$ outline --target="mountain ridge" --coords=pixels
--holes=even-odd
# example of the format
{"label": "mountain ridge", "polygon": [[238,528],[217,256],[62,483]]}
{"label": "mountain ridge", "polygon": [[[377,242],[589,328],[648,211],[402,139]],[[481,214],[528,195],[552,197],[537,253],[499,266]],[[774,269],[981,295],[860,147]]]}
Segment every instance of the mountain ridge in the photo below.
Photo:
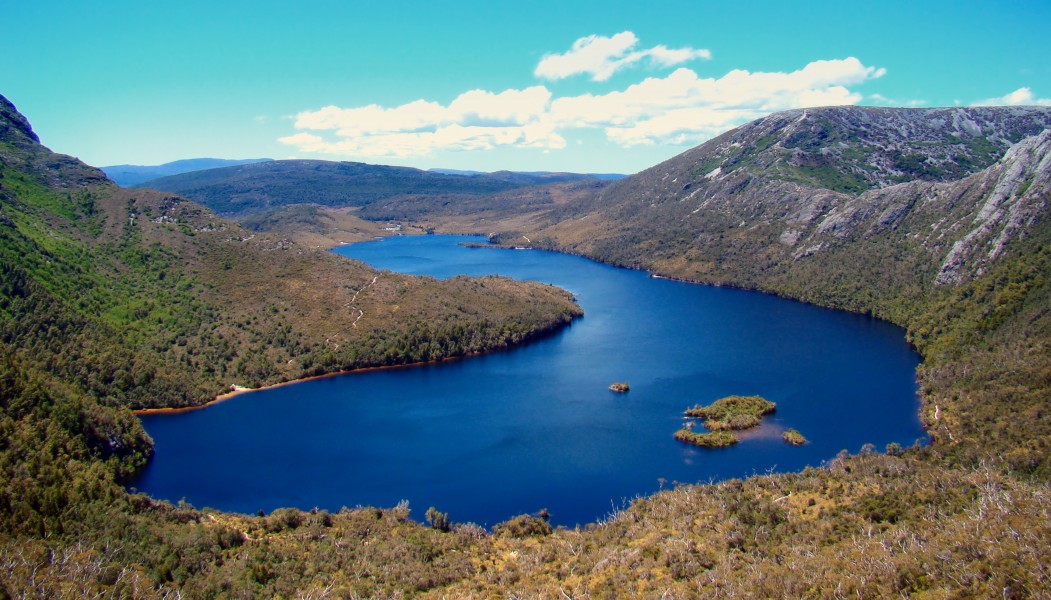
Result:
{"label": "mountain ridge", "polygon": [[[508,236],[519,234],[617,264],[651,269],[693,280],[727,284],[733,267],[725,264],[729,253],[757,262],[764,268],[789,268],[800,260],[827,250],[854,233],[858,219],[876,219],[866,230],[870,238],[880,227],[894,233],[911,210],[927,205],[916,200],[925,193],[952,197],[954,184],[965,187],[979,181],[966,179],[998,164],[1014,143],[1051,127],[1051,108],[915,109],[853,108],[787,110],[742,126],[667,161],[597,191],[592,197],[549,211],[534,220],[533,227],[505,232]],[[798,169],[837,153],[853,157],[818,178]],[[935,157],[905,161],[913,171],[908,181],[893,157],[910,156]],[[865,147],[882,146],[874,157],[841,140],[852,137]],[[946,235],[955,236],[962,222],[937,225]],[[958,161],[956,168],[935,170],[942,159]],[[890,115],[892,123],[877,128],[875,118]],[[1002,245],[1019,228],[1012,225],[998,243]],[[854,192],[836,189],[862,182]],[[946,237],[931,241],[935,252],[949,251],[934,243]],[[829,129],[830,116],[840,123]],[[1035,203],[1039,186],[1029,196]],[[942,205],[958,207],[948,198]],[[985,131],[992,141],[977,136]],[[799,135],[804,128],[811,137]],[[816,124],[804,127],[808,119]]]}
{"label": "mountain ridge", "polygon": [[153,166],[125,164],[100,167],[111,180],[123,187],[132,187],[161,177],[208,169],[270,161],[274,159],[267,158],[249,159],[190,158],[177,160]]}
{"label": "mountain ridge", "polygon": [[282,160],[213,169],[158,178],[141,185],[182,195],[227,216],[261,213],[292,204],[314,204],[331,208],[366,207],[376,202],[394,198],[426,198],[441,202],[476,197],[536,184],[586,180],[589,176],[573,174],[555,174],[533,175],[508,171],[463,175],[421,170],[416,168],[316,160]]}

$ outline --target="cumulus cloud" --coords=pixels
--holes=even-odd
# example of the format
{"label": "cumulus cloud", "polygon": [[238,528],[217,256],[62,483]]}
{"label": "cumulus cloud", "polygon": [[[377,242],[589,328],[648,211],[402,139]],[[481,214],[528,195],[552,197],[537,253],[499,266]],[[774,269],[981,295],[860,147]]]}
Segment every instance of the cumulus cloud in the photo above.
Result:
{"label": "cumulus cloud", "polygon": [[588,94],[557,99],[552,102],[551,115],[557,124],[567,127],[603,127],[609,139],[626,146],[641,144],[699,142],[731,127],[775,111],[793,108],[856,104],[863,97],[845,87],[883,76],[886,71],[863,65],[857,58],[815,61],[796,71],[788,73],[751,72],[736,69],[717,79],[700,77],[690,69],[680,68],[664,78],[649,78],[624,90],[596,96]]}
{"label": "cumulus cloud", "polygon": [[[301,152],[349,157],[411,157],[451,150],[486,150],[506,146],[552,150],[566,148],[566,135],[575,130],[601,129],[610,141],[623,147],[658,144],[682,145],[699,143],[733,127],[775,111],[804,107],[857,104],[863,97],[851,87],[884,75],[886,70],[864,65],[856,58],[814,61],[793,72],[752,72],[735,69],[718,78],[702,77],[684,66],[663,77],[650,77],[620,90],[597,94],[556,97],[543,85],[495,92],[477,89],[464,92],[446,105],[422,99],[391,108],[375,105],[347,108],[332,106],[299,113],[295,118],[297,133],[279,139]],[[613,37],[609,48],[633,48],[635,39],[616,41]],[[668,61],[678,61],[680,56],[672,52]],[[610,56],[609,49],[595,55]],[[578,42],[581,50],[592,46]]]}
{"label": "cumulus cloud", "polygon": [[700,58],[711,59],[711,52],[706,49],[681,48],[673,49],[660,45],[648,49],[636,50],[639,41],[632,31],[625,31],[609,37],[593,35],[576,40],[569,51],[559,54],[548,54],[543,57],[535,69],[534,74],[538,77],[550,80],[557,80],[580,74],[590,74],[592,81],[607,81],[616,71],[647,59],[660,67],[670,67]]}
{"label": "cumulus cloud", "polygon": [[378,157],[387,156],[402,157],[426,155],[435,150],[485,150],[500,146],[536,147],[557,149],[565,146],[565,140],[555,132],[545,115],[551,93],[541,85],[521,90],[506,90],[497,94],[479,89],[463,93],[446,106],[421,99],[391,109],[376,105],[352,108],[329,106],[313,111],[304,111],[295,116],[296,129],[330,133],[328,138],[317,134],[304,132],[280,138],[280,142],[297,147],[300,151],[334,155]]}
{"label": "cumulus cloud", "polygon": [[523,126],[536,121],[544,114],[551,97],[551,92],[542,86],[534,86],[523,90],[506,90],[498,94],[482,90],[473,90],[460,95],[448,107],[450,120],[457,122],[485,126],[507,127]]}
{"label": "cumulus cloud", "polygon": [[1028,105],[1051,106],[1051,99],[1035,97],[1033,93],[1029,87],[1022,87],[1001,97],[995,98],[991,98],[972,103],[972,106],[1007,106]]}

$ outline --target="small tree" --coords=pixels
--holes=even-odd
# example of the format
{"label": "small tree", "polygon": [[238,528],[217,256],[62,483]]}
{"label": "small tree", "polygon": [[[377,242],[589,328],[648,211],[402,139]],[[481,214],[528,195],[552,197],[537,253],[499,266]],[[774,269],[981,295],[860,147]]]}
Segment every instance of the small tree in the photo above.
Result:
{"label": "small tree", "polygon": [[432,528],[445,532],[450,531],[451,525],[449,517],[447,513],[440,512],[433,506],[426,511],[425,516],[426,520]]}

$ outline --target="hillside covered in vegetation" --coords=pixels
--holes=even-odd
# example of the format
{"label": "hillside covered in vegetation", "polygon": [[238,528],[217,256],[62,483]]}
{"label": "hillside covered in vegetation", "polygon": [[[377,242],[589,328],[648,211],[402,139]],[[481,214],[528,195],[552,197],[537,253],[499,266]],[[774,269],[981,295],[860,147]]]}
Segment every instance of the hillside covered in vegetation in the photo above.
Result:
{"label": "hillside covered in vegetation", "polygon": [[[193,398],[189,391],[229,382],[221,375],[259,376],[323,333],[323,349],[288,357],[299,370],[378,351],[394,360],[442,347],[444,311],[502,334],[481,339],[512,340],[525,322],[557,323],[574,312],[559,291],[497,279],[439,282],[401,278],[239,228],[169,193],[117,191],[95,170],[38,147],[25,121],[10,106],[0,122],[4,261],[4,350],[0,355],[0,472],[0,585],[8,596],[263,597],[883,597],[1040,597],[1051,592],[1051,500],[1047,411],[1051,385],[1048,198],[1051,188],[1046,141],[1049,110],[1021,109],[945,112],[942,130],[971,132],[945,160],[920,161],[943,172],[912,175],[878,157],[824,165],[853,173],[857,187],[840,186],[832,175],[776,174],[826,147],[844,155],[863,124],[876,137],[887,114],[920,128],[927,115],[844,108],[839,120],[811,127],[822,112],[773,114],[635,177],[554,201],[524,215],[508,208],[501,234],[676,276],[758,289],[879,315],[903,324],[925,358],[920,375],[922,410],[933,440],[927,448],[850,449],[821,468],[703,485],[682,484],[616,509],[602,523],[554,531],[541,514],[516,517],[487,533],[476,525],[451,523],[441,511],[403,506],[303,512],[289,508],[251,517],[176,506],[123,490],[119,481],[147,459],[150,443],[122,403],[137,403],[143,388],[178,390],[165,398]],[[165,368],[141,369],[130,352],[150,345],[141,360],[178,361],[193,380],[175,379]],[[438,227],[469,227],[471,215],[447,208],[420,221]],[[414,319],[403,313],[427,289],[463,299],[421,305]],[[477,294],[487,295],[504,319],[484,320],[471,313]],[[327,310],[345,310],[351,322],[338,341],[327,340],[333,318]],[[746,136],[754,128],[781,122],[781,133],[759,144]],[[110,360],[135,370],[92,384]],[[231,337],[235,355],[201,355]],[[763,157],[734,169],[726,162],[743,154]],[[316,270],[338,274],[315,286]],[[736,154],[708,164],[723,146]],[[678,165],[698,175],[684,180]]]}
{"label": "hillside covered in vegetation", "polygon": [[125,191],[109,183],[100,171],[45,150],[25,124],[3,130],[2,222],[0,252],[4,256],[3,342],[16,349],[21,357],[106,402],[134,407],[199,405],[234,385],[253,387],[342,370],[434,360],[504,347],[567,323],[579,310],[566,293],[548,286],[496,278],[436,280],[381,272],[328,253],[310,250],[282,238],[254,234],[180,197],[148,190]]}

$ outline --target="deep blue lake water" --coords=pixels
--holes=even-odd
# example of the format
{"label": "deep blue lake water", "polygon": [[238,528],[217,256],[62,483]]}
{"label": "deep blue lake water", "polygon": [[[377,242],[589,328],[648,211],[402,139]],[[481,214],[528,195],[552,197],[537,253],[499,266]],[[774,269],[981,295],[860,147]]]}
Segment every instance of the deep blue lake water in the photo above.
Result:
{"label": "deep blue lake water", "polygon": [[[461,236],[405,236],[346,246],[335,251],[387,270],[436,276],[500,274],[559,285],[575,294],[586,315],[555,335],[509,351],[431,365],[341,375],[245,394],[198,411],[141,418],[155,442],[156,456],[133,486],[155,497],[246,513],[286,506],[333,509],[363,505],[390,507],[405,499],[418,520],[430,505],[448,513],[453,521],[492,525],[515,515],[549,509],[553,523],[571,526],[599,520],[634,498],[675,482],[699,482],[821,465],[843,448],[856,453],[863,444],[911,443],[926,437],[919,422],[914,372],[919,360],[897,327],[868,317],[821,309],[756,293],[674,282],[558,253],[463,247]],[[733,448],[710,451],[674,441],[685,408],[732,394],[759,394],[777,403],[777,411]],[[810,440],[804,447],[790,447],[780,437],[786,428],[796,428]],[[629,381],[631,392],[617,395],[606,388],[614,381]]]}

